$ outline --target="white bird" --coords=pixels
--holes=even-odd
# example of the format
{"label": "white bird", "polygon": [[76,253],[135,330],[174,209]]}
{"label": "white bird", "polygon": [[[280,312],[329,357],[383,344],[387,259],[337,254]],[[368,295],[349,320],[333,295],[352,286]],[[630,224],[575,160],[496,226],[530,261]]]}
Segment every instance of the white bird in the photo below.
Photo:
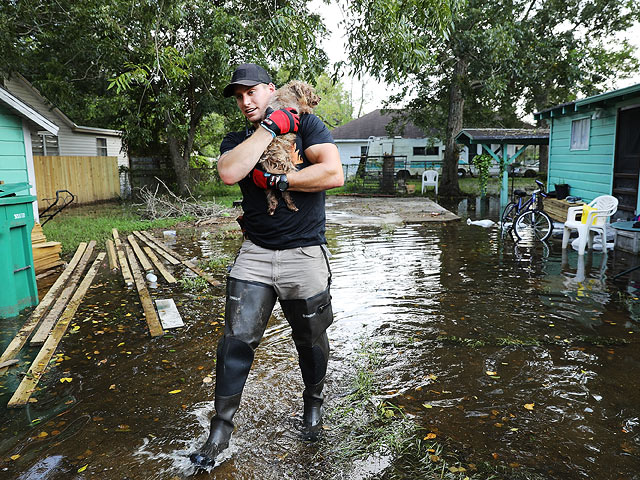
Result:
{"label": "white bird", "polygon": [[477,220],[473,221],[469,218],[467,218],[467,225],[473,225],[480,226],[484,228],[489,228],[494,226],[497,224],[493,221],[488,219],[481,220]]}

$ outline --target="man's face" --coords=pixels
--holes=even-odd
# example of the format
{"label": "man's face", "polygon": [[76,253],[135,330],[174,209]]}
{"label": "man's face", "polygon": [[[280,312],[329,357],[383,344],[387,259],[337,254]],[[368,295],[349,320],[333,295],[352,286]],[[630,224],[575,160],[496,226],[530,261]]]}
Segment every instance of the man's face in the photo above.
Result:
{"label": "man's face", "polygon": [[243,114],[251,123],[256,124],[264,119],[265,111],[268,106],[276,87],[272,84],[259,84],[254,86],[248,87],[239,85],[235,87],[235,97],[238,107]]}

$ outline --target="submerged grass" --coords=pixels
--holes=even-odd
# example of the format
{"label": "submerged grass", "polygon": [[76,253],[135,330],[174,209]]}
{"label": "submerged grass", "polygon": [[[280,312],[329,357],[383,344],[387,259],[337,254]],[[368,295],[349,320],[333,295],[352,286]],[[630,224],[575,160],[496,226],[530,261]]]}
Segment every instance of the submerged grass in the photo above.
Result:
{"label": "submerged grass", "polygon": [[519,469],[486,463],[476,464],[465,462],[457,450],[444,439],[435,440],[435,435],[421,427],[398,406],[386,400],[379,400],[384,380],[380,371],[385,362],[381,346],[367,341],[362,341],[354,361],[355,372],[351,380],[351,390],[327,413],[332,425],[332,441],[328,443],[329,452],[322,451],[318,454],[332,459],[332,473],[326,477],[335,480],[353,478],[357,472],[359,460],[385,466],[378,472],[367,475],[368,479],[391,480],[412,478],[453,480],[487,480],[492,479],[529,480],[539,480],[543,478],[534,473]]}
{"label": "submerged grass", "polygon": [[136,230],[146,230],[152,228],[167,228],[173,226],[182,221],[189,220],[188,217],[175,218],[156,220],[142,220],[138,214],[135,206],[125,203],[111,203],[105,204],[67,209],[59,214],[43,226],[43,229],[48,241],[56,241],[62,243],[62,255],[72,254],[81,242],[87,242],[94,240],[103,247],[106,240],[112,238],[112,229],[116,228],[121,236],[125,236]]}

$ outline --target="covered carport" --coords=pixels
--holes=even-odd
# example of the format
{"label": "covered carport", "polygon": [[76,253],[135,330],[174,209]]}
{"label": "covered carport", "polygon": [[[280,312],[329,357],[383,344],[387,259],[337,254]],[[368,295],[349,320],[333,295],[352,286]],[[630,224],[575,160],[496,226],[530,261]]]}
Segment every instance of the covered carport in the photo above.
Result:
{"label": "covered carport", "polygon": [[[502,209],[508,202],[508,172],[506,167],[511,164],[523,153],[527,146],[532,145],[545,145],[549,143],[549,129],[535,128],[537,129],[508,129],[486,128],[467,128],[460,131],[456,137],[456,142],[470,147],[473,145],[481,145],[483,150],[492,156],[498,164],[504,163],[505,167],[502,176],[502,182],[500,194],[500,203]],[[515,145],[518,149],[511,155],[508,154],[508,145]]]}

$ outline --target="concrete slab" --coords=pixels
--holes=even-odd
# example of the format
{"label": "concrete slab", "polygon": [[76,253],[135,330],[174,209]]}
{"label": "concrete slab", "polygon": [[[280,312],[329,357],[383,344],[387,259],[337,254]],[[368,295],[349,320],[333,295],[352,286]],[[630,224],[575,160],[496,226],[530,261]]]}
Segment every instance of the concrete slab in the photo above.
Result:
{"label": "concrete slab", "polygon": [[411,223],[419,223],[452,221],[461,220],[458,216],[445,209],[433,201],[427,198],[366,197],[354,196],[328,196],[326,200],[327,224],[376,225]]}

